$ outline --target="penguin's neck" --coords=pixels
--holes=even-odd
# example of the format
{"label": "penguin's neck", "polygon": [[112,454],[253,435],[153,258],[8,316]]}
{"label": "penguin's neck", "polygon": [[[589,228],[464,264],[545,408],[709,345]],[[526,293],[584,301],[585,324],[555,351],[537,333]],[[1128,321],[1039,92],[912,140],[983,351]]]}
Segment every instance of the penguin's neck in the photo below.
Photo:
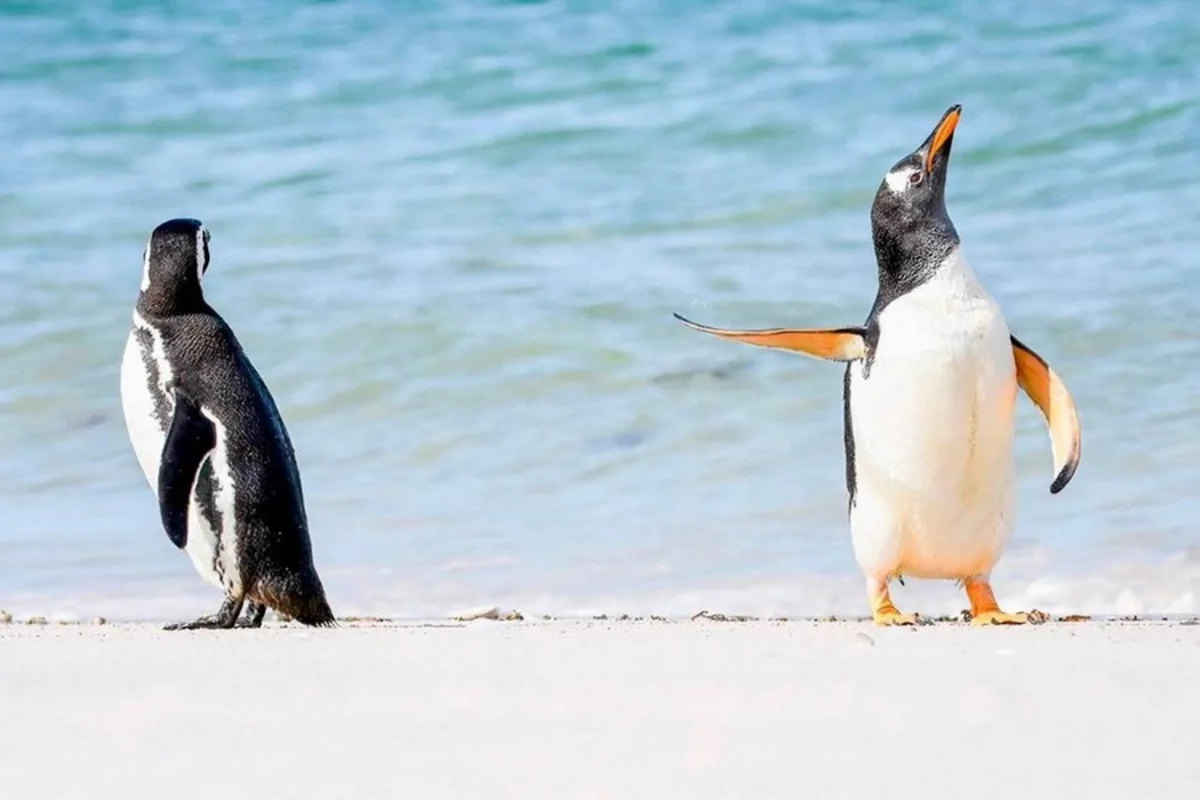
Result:
{"label": "penguin's neck", "polygon": [[878,280],[881,293],[893,297],[908,292],[931,279],[940,270],[953,268],[963,260],[952,257],[959,251],[959,237],[948,217],[932,221],[923,219],[920,223],[893,225],[873,225],[873,239],[878,268]]}
{"label": "penguin's neck", "polygon": [[191,313],[205,313],[211,310],[200,292],[196,290],[166,291],[152,284],[140,293],[136,306],[139,313],[145,318],[160,318]]}

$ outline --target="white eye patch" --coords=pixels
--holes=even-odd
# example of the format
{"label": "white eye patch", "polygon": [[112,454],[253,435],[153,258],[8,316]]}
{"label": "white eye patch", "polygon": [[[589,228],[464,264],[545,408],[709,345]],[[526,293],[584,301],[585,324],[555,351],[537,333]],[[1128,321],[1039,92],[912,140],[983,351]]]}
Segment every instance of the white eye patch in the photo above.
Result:
{"label": "white eye patch", "polygon": [[906,191],[909,186],[909,179],[912,174],[918,170],[914,167],[906,167],[888,173],[885,178],[885,182],[891,191],[896,194],[901,194]]}
{"label": "white eye patch", "polygon": [[209,239],[209,233],[202,224],[197,229],[196,233],[195,268],[197,281],[202,282],[204,271],[207,265],[206,252],[206,246]]}
{"label": "white eye patch", "polygon": [[149,288],[150,284],[149,268],[150,258],[150,250],[151,246],[148,241],[143,254],[143,272],[140,287],[140,291],[144,292]]}

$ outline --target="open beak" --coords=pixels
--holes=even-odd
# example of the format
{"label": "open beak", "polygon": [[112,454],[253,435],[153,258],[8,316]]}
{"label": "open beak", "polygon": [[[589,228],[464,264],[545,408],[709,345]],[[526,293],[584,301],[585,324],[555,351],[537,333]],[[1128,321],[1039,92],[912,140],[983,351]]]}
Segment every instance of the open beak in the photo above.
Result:
{"label": "open beak", "polygon": [[953,135],[961,114],[962,105],[955,105],[946,111],[942,118],[923,146],[925,150],[925,171],[927,175],[932,172],[935,157],[944,150],[948,153],[951,146]]}

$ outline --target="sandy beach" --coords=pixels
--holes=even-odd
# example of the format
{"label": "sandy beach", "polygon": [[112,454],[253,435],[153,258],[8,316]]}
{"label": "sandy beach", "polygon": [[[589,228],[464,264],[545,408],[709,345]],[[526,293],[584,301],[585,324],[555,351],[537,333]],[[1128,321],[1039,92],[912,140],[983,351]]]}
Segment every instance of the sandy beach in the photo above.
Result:
{"label": "sandy beach", "polygon": [[865,622],[590,621],[350,622],[330,631],[271,624],[259,631],[166,633],[149,624],[0,626],[0,797],[114,797],[749,798],[971,797],[978,798],[1196,797],[1200,780],[1191,764],[1200,736],[1200,627],[1176,622],[1053,622],[1038,627],[978,629],[951,622],[914,629],[879,629]]}

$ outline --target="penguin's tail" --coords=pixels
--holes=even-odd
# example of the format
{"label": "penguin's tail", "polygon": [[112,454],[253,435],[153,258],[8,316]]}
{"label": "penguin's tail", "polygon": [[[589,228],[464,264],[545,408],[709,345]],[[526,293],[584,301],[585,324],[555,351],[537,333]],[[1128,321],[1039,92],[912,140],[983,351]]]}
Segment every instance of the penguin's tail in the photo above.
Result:
{"label": "penguin's tail", "polygon": [[280,609],[283,613],[304,625],[318,627],[336,627],[336,621],[332,611],[323,593],[313,596],[298,599],[287,607]]}
{"label": "penguin's tail", "polygon": [[282,616],[295,620],[306,626],[325,627],[336,627],[336,620],[327,600],[319,578],[314,572],[299,582],[287,581],[285,587],[273,582],[260,583],[260,594],[265,604],[272,608]]}

